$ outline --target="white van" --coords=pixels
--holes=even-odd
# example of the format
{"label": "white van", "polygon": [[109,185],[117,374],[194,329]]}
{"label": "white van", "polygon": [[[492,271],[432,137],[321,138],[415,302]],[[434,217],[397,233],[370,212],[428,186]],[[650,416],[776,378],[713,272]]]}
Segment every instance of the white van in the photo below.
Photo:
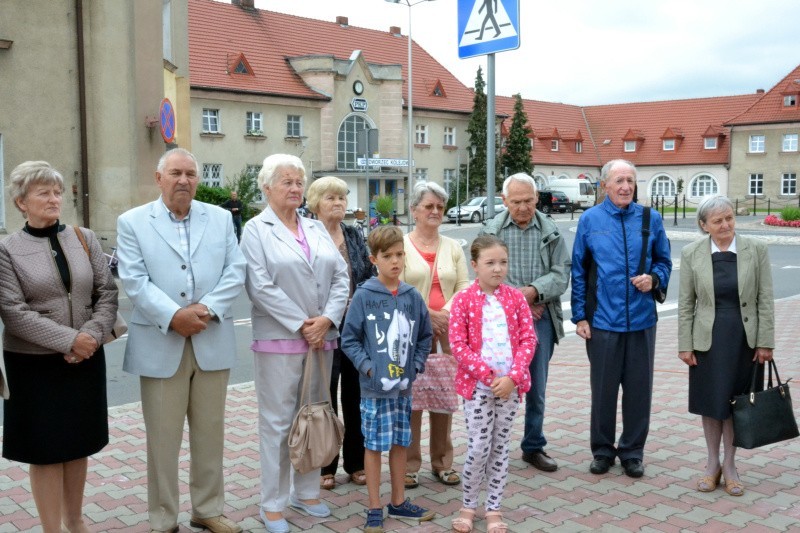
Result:
{"label": "white van", "polygon": [[573,179],[563,178],[554,180],[547,184],[546,190],[552,190],[561,191],[565,193],[576,209],[587,209],[595,204],[595,188],[593,184],[587,180],[583,179]]}

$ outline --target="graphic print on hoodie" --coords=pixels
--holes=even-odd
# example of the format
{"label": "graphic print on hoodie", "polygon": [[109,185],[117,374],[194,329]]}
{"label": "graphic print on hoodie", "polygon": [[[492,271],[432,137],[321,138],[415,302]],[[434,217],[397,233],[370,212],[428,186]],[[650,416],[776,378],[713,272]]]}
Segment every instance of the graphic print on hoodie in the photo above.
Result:
{"label": "graphic print on hoodie", "polygon": [[[376,278],[372,278],[359,285],[347,313],[342,333],[342,349],[359,371],[362,397],[387,397],[408,396],[417,373],[424,371],[424,365],[431,346],[432,334],[428,312],[422,297],[411,285],[401,282],[396,297]],[[366,375],[371,370],[371,376]]]}

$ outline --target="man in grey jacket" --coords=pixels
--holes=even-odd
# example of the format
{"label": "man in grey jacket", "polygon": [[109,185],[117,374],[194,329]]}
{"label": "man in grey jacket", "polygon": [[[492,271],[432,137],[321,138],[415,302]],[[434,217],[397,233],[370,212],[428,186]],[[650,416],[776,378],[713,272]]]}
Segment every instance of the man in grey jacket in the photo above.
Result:
{"label": "man in grey jacket", "polygon": [[522,444],[523,459],[538,469],[548,472],[557,471],[557,464],[544,450],[547,443],[543,431],[546,385],[550,360],[556,342],[564,336],[563,319],[560,298],[567,288],[569,281],[571,258],[564,239],[555,223],[536,209],[538,194],[534,179],[526,174],[518,173],[506,178],[503,184],[503,200],[508,210],[491,219],[481,233],[495,235],[502,239],[509,248],[509,266],[507,282],[522,291],[530,307],[534,319],[538,343],[530,368],[532,387],[526,395],[525,426]]}
{"label": "man in grey jacket", "polygon": [[177,520],[179,509],[178,469],[184,422],[188,418],[190,430],[191,462],[190,491],[192,506],[191,525],[219,533],[239,533],[241,528],[223,515],[224,499],[223,465],[225,400],[230,369],[237,360],[231,306],[243,287],[245,276],[245,259],[237,244],[230,214],[218,207],[193,200],[199,180],[197,159],[189,152],[176,147],[163,155],[154,176],[162,194],[157,200],[128,211],[118,218],[118,249],[120,278],[133,306],[123,370],[140,376],[143,415],[147,437],[148,509],[152,532],[178,531]]}

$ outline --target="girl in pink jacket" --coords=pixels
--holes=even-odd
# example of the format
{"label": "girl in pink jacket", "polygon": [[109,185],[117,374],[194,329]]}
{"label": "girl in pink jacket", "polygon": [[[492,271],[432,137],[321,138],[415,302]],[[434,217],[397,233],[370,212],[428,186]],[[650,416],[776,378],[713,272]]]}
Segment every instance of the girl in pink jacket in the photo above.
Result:
{"label": "girl in pink jacket", "polygon": [[472,266],[476,273],[476,281],[454,297],[450,315],[449,332],[452,353],[458,364],[455,381],[457,393],[465,399],[464,408],[468,434],[468,451],[462,478],[463,507],[453,522],[453,530],[464,533],[471,532],[483,478],[487,480],[486,515],[488,533],[498,533],[508,530],[499,511],[508,471],[509,442],[513,421],[523,395],[531,386],[529,367],[537,342],[530,309],[521,291],[504,284],[508,269],[508,252],[505,243],[496,237],[487,235],[476,238],[471,245]]}

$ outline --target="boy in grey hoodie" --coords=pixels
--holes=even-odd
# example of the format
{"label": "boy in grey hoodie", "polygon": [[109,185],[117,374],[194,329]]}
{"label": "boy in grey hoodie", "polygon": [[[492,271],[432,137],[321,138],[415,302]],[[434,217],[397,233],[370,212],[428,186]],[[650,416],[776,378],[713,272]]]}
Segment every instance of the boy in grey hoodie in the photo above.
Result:
{"label": "boy in grey hoodie", "polygon": [[417,290],[399,279],[404,265],[403,233],[398,227],[381,226],[369,234],[370,260],[378,268],[378,275],[360,284],[348,309],[341,337],[342,350],[352,361],[360,376],[362,428],[365,447],[365,469],[369,500],[365,533],[383,533],[383,511],[380,496],[381,453],[388,450],[392,490],[388,513],[391,517],[424,521],[433,519],[434,513],[410,502],[404,495],[404,480],[407,448],[410,443],[411,386],[417,374],[422,372],[431,347],[432,329],[426,305]]}

